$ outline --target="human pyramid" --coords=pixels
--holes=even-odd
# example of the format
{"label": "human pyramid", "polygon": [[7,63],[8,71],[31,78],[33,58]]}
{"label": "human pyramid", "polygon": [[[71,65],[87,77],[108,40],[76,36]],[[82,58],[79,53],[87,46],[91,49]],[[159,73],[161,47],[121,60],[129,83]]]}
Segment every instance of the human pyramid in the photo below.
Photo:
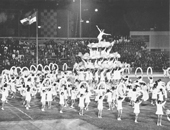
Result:
{"label": "human pyramid", "polygon": [[[102,74],[108,73],[106,75],[108,80],[110,80],[110,74],[113,73],[111,72],[116,73],[114,78],[120,79],[120,74],[128,70],[128,73],[131,73],[129,72],[130,66],[130,64],[126,63],[121,63],[118,59],[121,57],[119,53],[117,52],[111,52],[112,50],[112,48],[116,42],[115,40],[112,42],[108,42],[104,40],[102,42],[102,36],[105,35],[110,35],[105,33],[104,34],[103,30],[100,30],[97,25],[97,27],[100,32],[100,33],[98,36],[98,43],[89,43],[88,45],[89,49],[89,53],[85,53],[84,56],[80,51],[78,55],[80,57],[82,61],[78,63],[75,63],[73,67],[73,70],[77,70],[80,74],[80,72],[85,72],[85,69],[86,70],[89,70],[97,75],[101,73]],[[85,77],[87,77],[87,78],[91,75]]]}
{"label": "human pyramid", "polygon": [[[122,69],[121,66],[115,66],[112,68],[90,68],[86,67],[82,68],[75,66],[74,67],[73,71],[68,71],[66,63],[63,66],[63,70],[59,70],[58,65],[54,63],[50,63],[49,65],[45,65],[44,67],[40,64],[36,65],[38,66],[31,65],[30,68],[24,67],[18,67],[14,66],[7,70],[3,70],[1,76],[1,86],[0,90],[2,103],[2,111],[6,103],[17,96],[21,98],[26,109],[29,110],[31,107],[30,102],[39,95],[41,97],[40,101],[42,105],[40,110],[44,111],[48,108],[51,109],[52,101],[60,104],[59,112],[63,113],[65,107],[69,107],[73,109],[75,108],[78,101],[79,115],[82,116],[84,115],[84,110],[87,111],[89,110],[89,106],[92,101],[96,102],[98,111],[98,118],[102,118],[102,112],[104,108],[104,102],[106,101],[108,105],[108,110],[117,109],[117,120],[121,120],[123,109],[123,101],[129,102],[134,110],[135,116],[135,123],[139,122],[138,121],[138,116],[140,112],[140,105],[141,103],[149,100],[151,94],[151,104],[156,105],[157,109],[156,113],[158,116],[157,126],[161,126],[162,115],[164,114],[163,110],[164,110],[167,97],[167,91],[170,90],[170,83],[166,84],[160,80],[154,81],[152,77],[148,78],[150,83],[145,83],[140,75],[137,80],[133,81],[127,76],[123,75],[120,70]],[[166,111],[167,119],[170,120],[168,116],[170,112],[167,108]]]}

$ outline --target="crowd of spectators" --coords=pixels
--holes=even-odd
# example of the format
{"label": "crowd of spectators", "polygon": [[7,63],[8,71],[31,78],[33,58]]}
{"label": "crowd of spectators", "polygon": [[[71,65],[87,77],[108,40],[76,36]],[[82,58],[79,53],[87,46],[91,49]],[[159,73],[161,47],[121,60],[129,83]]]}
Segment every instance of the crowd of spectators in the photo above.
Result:
{"label": "crowd of spectators", "polygon": [[[44,65],[48,64],[51,62],[56,63],[60,66],[62,66],[66,62],[71,69],[73,65],[76,61],[77,60],[82,60],[77,57],[77,56],[80,51],[83,55],[84,54],[89,51],[87,45],[92,42],[97,42],[97,39],[84,40],[68,39],[64,39],[60,40],[47,40],[40,43],[39,42],[38,53],[38,63],[40,63]],[[133,41],[122,41],[120,42],[116,42],[111,51],[112,52],[118,52],[121,56],[120,60],[121,62],[125,62],[130,64],[132,68],[141,67],[145,71],[147,67],[152,67],[154,71],[162,71],[162,68],[167,68],[169,65],[168,60],[169,56],[164,52],[152,52],[147,50],[146,47],[147,47],[145,43],[140,41],[141,42]],[[12,66],[22,66],[20,67],[26,66],[28,67],[33,64],[35,65],[36,63],[36,46],[35,41],[28,41],[16,39],[9,38],[7,39],[1,39],[0,42],[0,62],[1,70],[7,68],[7,69],[11,67]]]}
{"label": "crowd of spectators", "polygon": [[134,70],[138,67],[141,67],[145,73],[148,67],[152,67],[155,72],[161,72],[164,67],[165,69],[169,67],[169,56],[167,52],[159,50],[160,51],[154,51],[148,50],[146,44],[144,42],[138,41],[140,42],[134,41],[132,41],[128,43],[124,42],[122,42],[118,44],[114,44],[116,45],[113,47],[114,52],[115,51],[117,50],[121,56],[120,61],[123,62],[129,63]]}

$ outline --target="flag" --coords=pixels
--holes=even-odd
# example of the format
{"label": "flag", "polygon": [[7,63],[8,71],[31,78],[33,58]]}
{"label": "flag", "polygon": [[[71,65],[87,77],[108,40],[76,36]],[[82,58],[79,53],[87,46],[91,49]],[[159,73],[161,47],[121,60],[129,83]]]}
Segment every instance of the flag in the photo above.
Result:
{"label": "flag", "polygon": [[37,16],[37,12],[35,12],[31,14],[27,17],[19,21],[23,24],[25,24],[30,25],[35,22],[36,22],[37,17],[36,19]]}

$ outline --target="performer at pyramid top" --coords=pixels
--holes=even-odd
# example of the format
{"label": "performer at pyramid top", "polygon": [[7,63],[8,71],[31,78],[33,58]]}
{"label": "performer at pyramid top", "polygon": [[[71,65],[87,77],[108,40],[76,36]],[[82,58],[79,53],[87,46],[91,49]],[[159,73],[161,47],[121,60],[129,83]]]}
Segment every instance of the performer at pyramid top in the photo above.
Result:
{"label": "performer at pyramid top", "polygon": [[104,29],[99,29],[99,28],[96,24],[96,26],[100,33],[99,34],[97,37],[99,42],[101,42],[102,38],[103,40],[103,35],[112,35],[110,34],[104,33]]}

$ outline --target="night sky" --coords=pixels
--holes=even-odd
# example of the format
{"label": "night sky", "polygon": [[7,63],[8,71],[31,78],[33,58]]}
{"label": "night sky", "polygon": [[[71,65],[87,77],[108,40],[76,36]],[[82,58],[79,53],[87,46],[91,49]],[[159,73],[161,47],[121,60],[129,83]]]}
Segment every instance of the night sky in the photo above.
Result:
{"label": "night sky", "polygon": [[[82,31],[83,29],[82,36],[85,37],[96,37],[97,33],[96,25],[105,30],[105,32],[110,33],[114,36],[118,36],[122,35],[124,36],[128,36],[130,31],[148,31],[153,28],[156,31],[169,31],[169,0],[83,0],[81,5],[82,9]],[[1,30],[7,30],[10,28],[15,27],[15,31],[14,36],[16,36],[19,34],[18,25],[19,27],[17,20],[23,17],[25,13],[33,9],[37,9],[41,10],[46,9],[54,9],[60,12],[57,17],[58,23],[64,31],[61,30],[60,37],[66,37],[67,30],[66,26],[68,23],[67,18],[67,14],[63,12],[70,12],[70,21],[76,23],[79,17],[80,8],[80,0],[0,0],[0,24]],[[1,31],[0,34],[2,36],[8,36],[8,32]],[[73,24],[73,32],[75,29],[78,24]],[[4,13],[7,15],[6,18],[1,14]],[[75,33],[74,31],[72,37],[76,37]],[[13,16],[11,12],[15,12]],[[94,12],[96,8],[98,11]],[[13,20],[14,22],[10,22]]]}

